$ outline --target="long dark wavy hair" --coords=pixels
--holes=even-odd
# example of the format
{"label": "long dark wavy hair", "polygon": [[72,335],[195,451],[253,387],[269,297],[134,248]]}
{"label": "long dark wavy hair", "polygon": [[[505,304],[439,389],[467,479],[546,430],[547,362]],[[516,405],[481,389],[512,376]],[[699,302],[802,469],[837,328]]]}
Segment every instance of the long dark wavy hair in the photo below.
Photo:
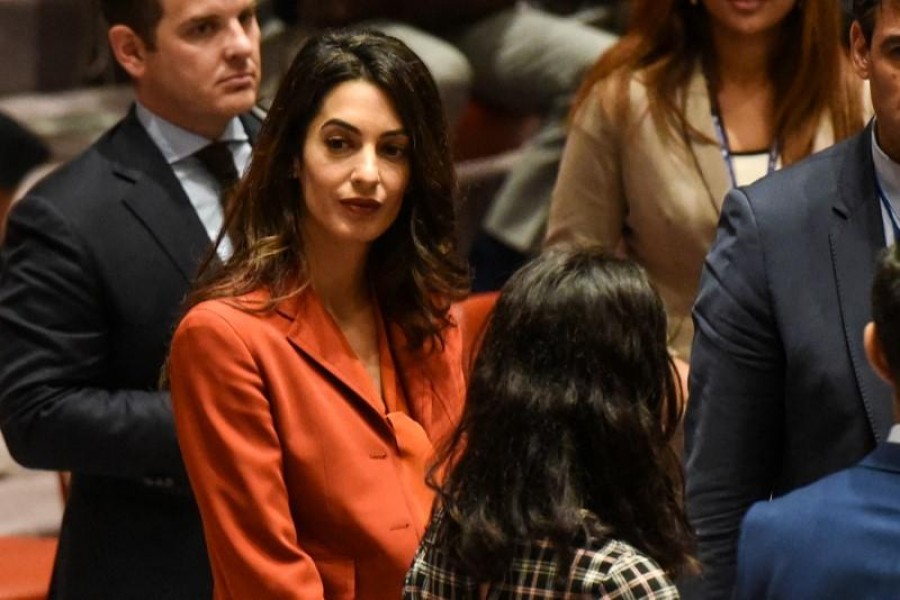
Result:
{"label": "long dark wavy hair", "polygon": [[[469,384],[467,402],[459,425],[440,452],[428,481],[436,489],[443,516],[435,525],[435,541],[458,567],[482,581],[497,581],[507,567],[517,543],[548,537],[565,557],[571,557],[579,536],[604,536],[629,542],[673,574],[692,563],[692,534],[682,508],[683,490],[680,464],[669,442],[676,429],[682,405],[674,368],[666,346],[666,319],[663,304],[644,271],[634,263],[606,255],[598,250],[550,250],[516,273],[503,289],[487,327]],[[594,513],[600,524],[585,532],[584,508]],[[443,484],[434,484],[440,472],[448,473]]]}
{"label": "long dark wavy hair", "polygon": [[400,325],[410,349],[419,349],[430,340],[441,341],[441,332],[450,323],[449,306],[466,293],[469,273],[455,251],[455,202],[457,187],[442,106],[435,83],[423,62],[400,40],[377,32],[350,29],[327,32],[311,37],[299,51],[285,75],[261,129],[249,169],[233,195],[225,225],[235,252],[222,268],[210,268],[216,260],[209,260],[187,307],[208,299],[234,297],[265,288],[272,300],[253,310],[269,310],[286,298],[301,292],[308,282],[306,257],[300,229],[306,214],[299,180],[293,175],[295,162],[302,162],[302,147],[308,128],[329,92],[343,81],[364,80],[378,86],[391,100],[410,139],[410,176],[400,212],[388,230],[374,242],[367,258],[367,274],[385,320]]}
{"label": "long dark wavy hair", "polygon": [[[853,73],[841,42],[842,31],[840,2],[833,0],[799,0],[784,20],[769,70],[770,78],[775,87],[774,134],[781,144],[783,164],[790,164],[807,156],[813,149],[816,134],[823,118],[830,118],[836,142],[855,133],[864,125],[862,83]],[[616,78],[619,94],[618,110],[620,118],[628,106],[627,93],[631,77],[639,71],[647,89],[650,112],[662,134],[677,138],[685,135],[702,139],[704,135],[687,123],[683,109],[684,91],[698,63],[706,67],[708,73],[715,74],[716,56],[712,46],[708,14],[701,0],[633,0],[630,9],[630,22],[627,33],[601,57],[584,81],[575,103],[575,109],[589,97],[596,83],[610,77]]]}

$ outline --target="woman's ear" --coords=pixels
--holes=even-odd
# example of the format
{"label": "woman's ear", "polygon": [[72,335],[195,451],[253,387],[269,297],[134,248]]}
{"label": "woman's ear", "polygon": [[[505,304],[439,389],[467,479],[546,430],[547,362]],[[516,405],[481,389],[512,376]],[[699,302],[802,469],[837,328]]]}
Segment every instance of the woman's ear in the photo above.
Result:
{"label": "woman's ear", "polygon": [[129,27],[119,24],[111,27],[108,33],[109,44],[116,59],[122,67],[133,79],[140,80],[145,72],[145,62],[148,49],[144,41]]}

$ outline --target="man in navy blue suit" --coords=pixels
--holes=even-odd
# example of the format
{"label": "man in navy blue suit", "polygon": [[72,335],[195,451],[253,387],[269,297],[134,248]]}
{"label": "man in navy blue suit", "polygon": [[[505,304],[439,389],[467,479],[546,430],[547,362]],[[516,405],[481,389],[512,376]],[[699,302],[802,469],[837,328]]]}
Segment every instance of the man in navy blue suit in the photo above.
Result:
{"label": "man in navy blue suit", "polygon": [[[871,317],[868,298],[878,253],[900,236],[900,64],[900,0],[855,0],[850,49],[854,70],[869,83],[876,119],[861,133],[744,188],[732,189],[724,201],[717,237],[707,257],[694,310],[695,336],[691,357],[690,396],[685,423],[687,512],[698,539],[698,555],[704,567],[700,583],[702,600],[731,598],[735,577],[736,552],[741,520],[752,503],[780,496],[857,463],[886,438],[893,421],[890,388],[868,367],[861,334]],[[816,3],[797,4],[804,11]]]}
{"label": "man in navy blue suit", "polygon": [[[744,599],[897,598],[900,593],[900,424],[894,424],[885,442],[856,465],[773,501],[756,503],[748,512],[742,526],[738,552],[737,598]],[[870,366],[893,388],[895,423],[900,415],[897,386],[900,381],[900,246],[894,245],[882,258],[872,289],[872,321],[864,330],[864,345]]]}

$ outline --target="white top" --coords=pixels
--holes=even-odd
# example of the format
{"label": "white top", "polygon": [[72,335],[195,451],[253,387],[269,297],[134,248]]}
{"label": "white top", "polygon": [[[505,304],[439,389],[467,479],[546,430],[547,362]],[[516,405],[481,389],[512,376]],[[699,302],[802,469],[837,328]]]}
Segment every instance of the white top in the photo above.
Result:
{"label": "white top", "polygon": [[[770,151],[766,151],[747,153],[731,153],[730,158],[737,186],[745,186],[755,182],[768,174],[770,155]],[[776,168],[780,168],[780,158],[776,163]]]}

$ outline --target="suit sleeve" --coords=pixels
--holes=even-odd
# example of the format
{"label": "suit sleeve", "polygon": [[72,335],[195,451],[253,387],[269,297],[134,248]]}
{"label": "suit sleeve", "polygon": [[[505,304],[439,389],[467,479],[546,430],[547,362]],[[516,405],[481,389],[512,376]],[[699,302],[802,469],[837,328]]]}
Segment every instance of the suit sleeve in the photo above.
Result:
{"label": "suit sleeve", "polygon": [[546,244],[599,245],[609,250],[616,250],[621,240],[627,208],[622,181],[617,127],[607,106],[613,100],[600,96],[601,92],[609,96],[609,91],[594,88],[593,95],[577,113],[568,136],[551,202]]}
{"label": "suit sleeve", "polygon": [[690,393],[685,426],[686,449],[686,494],[688,514],[697,535],[699,557],[703,565],[703,598],[729,598],[734,582],[735,551],[741,518],[753,502],[770,498],[780,466],[784,404],[783,349],[772,309],[766,273],[766,251],[751,204],[743,191],[733,189],[725,200],[715,243],[707,257],[694,310],[695,334],[689,382]]}
{"label": "suit sleeve", "polygon": [[10,217],[6,242],[0,254],[0,426],[12,455],[23,466],[129,478],[174,478],[187,485],[176,441],[169,395],[150,389],[109,389],[101,384],[112,379],[109,369],[111,312],[106,304],[101,278],[80,239],[53,205],[39,196],[29,196],[16,205]]}
{"label": "suit sleeve", "polygon": [[222,316],[199,306],[188,313],[175,334],[170,357],[170,378],[177,430],[192,487],[200,508],[216,590],[222,598],[314,599],[323,597],[323,586],[313,561],[300,547],[289,504],[288,492],[282,470],[282,448],[274,423],[259,365],[239,334]]}

